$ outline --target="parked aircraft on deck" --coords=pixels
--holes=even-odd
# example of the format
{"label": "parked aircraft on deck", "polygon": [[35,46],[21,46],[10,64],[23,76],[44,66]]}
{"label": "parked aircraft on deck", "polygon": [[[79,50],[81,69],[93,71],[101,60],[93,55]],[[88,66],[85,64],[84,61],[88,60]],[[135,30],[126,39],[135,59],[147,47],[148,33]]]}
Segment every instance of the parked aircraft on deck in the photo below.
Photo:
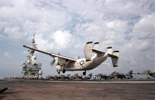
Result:
{"label": "parked aircraft on deck", "polygon": [[154,77],[155,77],[155,70],[147,70],[142,72],[136,73],[140,75],[145,75],[145,73],[148,77],[148,75]]}
{"label": "parked aircraft on deck", "polygon": [[87,76],[83,76],[82,78],[83,80],[87,80],[92,78],[92,73],[88,74]]}
{"label": "parked aircraft on deck", "polygon": [[124,79],[128,78],[127,79],[133,78],[132,73],[133,75],[133,70],[131,70],[127,73],[121,73],[114,71],[111,75],[116,77],[118,79],[119,78]]}

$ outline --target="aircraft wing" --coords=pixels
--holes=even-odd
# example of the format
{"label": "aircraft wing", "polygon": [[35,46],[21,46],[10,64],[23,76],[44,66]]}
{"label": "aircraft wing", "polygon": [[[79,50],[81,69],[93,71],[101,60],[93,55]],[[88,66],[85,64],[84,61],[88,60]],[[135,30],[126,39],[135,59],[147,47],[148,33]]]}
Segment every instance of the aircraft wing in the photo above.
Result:
{"label": "aircraft wing", "polygon": [[55,57],[57,57],[69,60],[71,61],[76,62],[76,59],[67,57],[60,55],[52,53],[47,52],[33,48],[25,45],[23,45],[23,47],[31,49],[45,54]]}

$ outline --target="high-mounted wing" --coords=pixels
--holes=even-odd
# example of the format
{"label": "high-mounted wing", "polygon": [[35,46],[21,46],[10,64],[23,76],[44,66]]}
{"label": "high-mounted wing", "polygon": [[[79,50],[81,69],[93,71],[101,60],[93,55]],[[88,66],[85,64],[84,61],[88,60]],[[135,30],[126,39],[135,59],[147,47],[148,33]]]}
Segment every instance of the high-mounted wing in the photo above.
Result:
{"label": "high-mounted wing", "polygon": [[52,56],[61,58],[66,59],[72,61],[74,61],[75,63],[76,59],[63,56],[56,54],[47,52],[33,48],[25,45],[23,45],[23,47],[31,49],[45,54]]}

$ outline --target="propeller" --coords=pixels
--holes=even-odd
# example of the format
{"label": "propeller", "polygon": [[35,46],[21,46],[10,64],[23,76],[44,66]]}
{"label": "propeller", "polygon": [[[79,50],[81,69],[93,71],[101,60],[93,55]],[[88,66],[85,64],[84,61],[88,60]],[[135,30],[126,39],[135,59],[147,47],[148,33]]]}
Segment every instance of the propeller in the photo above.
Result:
{"label": "propeller", "polygon": [[[53,67],[55,63],[56,60],[55,59],[55,57],[51,56],[54,60],[52,61],[51,61],[50,65]],[[60,55],[60,52],[58,52],[58,55]]]}
{"label": "propeller", "polygon": [[[53,67],[55,63],[56,59],[55,61],[55,57],[51,56],[54,60],[49,64]],[[61,55],[59,51],[58,54],[59,55]]]}
{"label": "propeller", "polygon": [[55,62],[55,58],[52,56],[51,56],[54,60],[52,61],[51,61],[50,65],[53,67],[55,63]]}

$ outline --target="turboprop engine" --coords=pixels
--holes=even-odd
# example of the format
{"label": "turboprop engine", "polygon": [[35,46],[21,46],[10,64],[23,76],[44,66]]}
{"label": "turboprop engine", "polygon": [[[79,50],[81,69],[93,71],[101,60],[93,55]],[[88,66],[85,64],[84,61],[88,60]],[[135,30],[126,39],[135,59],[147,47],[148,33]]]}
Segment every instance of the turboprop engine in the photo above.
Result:
{"label": "turboprop engine", "polygon": [[65,72],[64,66],[65,66],[67,62],[67,60],[57,57],[55,57],[52,63],[52,65],[55,63],[58,74],[60,71],[61,69],[64,74]]}

